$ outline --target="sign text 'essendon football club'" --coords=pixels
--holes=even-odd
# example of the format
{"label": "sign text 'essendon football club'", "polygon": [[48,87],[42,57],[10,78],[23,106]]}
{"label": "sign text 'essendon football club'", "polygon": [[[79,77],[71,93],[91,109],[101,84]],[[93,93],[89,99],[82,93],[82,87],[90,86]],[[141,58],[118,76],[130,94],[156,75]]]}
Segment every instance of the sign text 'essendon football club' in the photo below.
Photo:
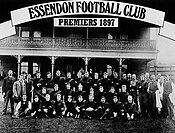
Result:
{"label": "sign text 'essendon football club'", "polygon": [[12,21],[13,25],[17,25],[26,22],[44,18],[52,17],[56,17],[70,15],[104,15],[118,17],[123,17],[142,21],[154,24],[159,26],[163,26],[164,18],[165,13],[154,9],[142,6],[126,3],[110,1],[98,0],[89,0],[85,1],[76,0],[72,1],[62,1],[45,3],[31,6],[12,11],[11,14]]}

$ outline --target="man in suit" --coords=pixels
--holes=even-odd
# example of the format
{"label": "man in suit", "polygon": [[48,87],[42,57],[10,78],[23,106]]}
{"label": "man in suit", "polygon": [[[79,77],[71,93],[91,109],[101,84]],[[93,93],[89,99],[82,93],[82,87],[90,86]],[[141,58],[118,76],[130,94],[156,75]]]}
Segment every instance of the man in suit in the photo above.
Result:
{"label": "man in suit", "polygon": [[[13,95],[12,95],[14,104],[14,108],[15,110],[17,103],[18,105],[18,101],[19,103],[22,98],[22,95],[26,95],[26,84],[25,83],[23,74],[19,75],[19,76],[18,80],[14,82],[13,87]],[[20,100],[15,101],[15,97],[19,99]]]}
{"label": "man in suit", "polygon": [[4,99],[4,104],[3,111],[2,115],[5,115],[6,113],[9,100],[10,100],[11,110],[12,115],[14,113],[13,100],[12,98],[13,94],[13,90],[12,92],[13,88],[13,84],[15,81],[16,80],[13,76],[13,71],[11,70],[8,71],[8,76],[4,78],[2,86],[2,92]]}

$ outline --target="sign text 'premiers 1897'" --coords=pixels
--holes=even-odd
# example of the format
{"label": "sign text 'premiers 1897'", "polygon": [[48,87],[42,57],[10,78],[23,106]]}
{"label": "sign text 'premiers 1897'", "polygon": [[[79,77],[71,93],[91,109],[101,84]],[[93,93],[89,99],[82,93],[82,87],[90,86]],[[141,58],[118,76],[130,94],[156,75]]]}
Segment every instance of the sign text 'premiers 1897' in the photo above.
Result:
{"label": "sign text 'premiers 1897'", "polygon": [[54,26],[57,27],[76,27],[74,26],[83,27],[118,27],[118,18],[54,18]]}

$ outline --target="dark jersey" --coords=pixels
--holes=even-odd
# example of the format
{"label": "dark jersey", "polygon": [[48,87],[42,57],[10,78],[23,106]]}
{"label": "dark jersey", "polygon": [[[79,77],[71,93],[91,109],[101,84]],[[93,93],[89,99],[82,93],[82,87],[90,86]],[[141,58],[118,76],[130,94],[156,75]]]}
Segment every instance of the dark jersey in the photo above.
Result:
{"label": "dark jersey", "polygon": [[107,111],[105,110],[109,108],[109,103],[107,102],[104,103],[100,102],[97,107],[97,109],[101,109],[103,112]]}
{"label": "dark jersey", "polygon": [[123,106],[125,106],[126,112],[131,115],[135,113],[136,113],[136,105],[133,101],[133,103],[128,103],[128,102]]}
{"label": "dark jersey", "polygon": [[60,113],[61,112],[63,111],[65,107],[64,108],[64,103],[61,101],[56,101],[54,105],[54,107],[55,111]]}
{"label": "dark jersey", "polygon": [[37,111],[40,109],[41,109],[41,102],[39,101],[37,102],[33,102],[32,105],[32,112]]}
{"label": "dark jersey", "polygon": [[42,104],[43,109],[52,109],[53,107],[52,103],[50,102],[52,101],[47,101],[43,102],[43,106]]}
{"label": "dark jersey", "polygon": [[148,87],[149,82],[147,82],[143,80],[139,82],[139,93],[143,94],[147,93]]}
{"label": "dark jersey", "polygon": [[75,107],[79,107],[81,109],[85,107],[85,101],[84,100],[80,102],[78,101],[76,102]]}
{"label": "dark jersey", "polygon": [[54,87],[54,83],[52,79],[50,78],[46,78],[44,81],[44,86],[47,88],[53,88]]}
{"label": "dark jersey", "polygon": [[118,101],[119,102],[114,103],[113,101],[110,105],[110,110],[111,112],[115,112],[119,113],[122,108],[122,103]]}
{"label": "dark jersey", "polygon": [[67,108],[66,112],[69,112],[74,113],[75,111],[75,104],[72,100],[72,102],[68,102],[68,101],[64,104],[66,104],[66,108]]}
{"label": "dark jersey", "polygon": [[20,111],[22,112],[26,111],[24,110],[27,109],[29,106],[29,101],[24,102],[22,101],[21,100],[21,104]]}
{"label": "dark jersey", "polygon": [[93,108],[95,110],[97,107],[97,103],[94,101],[87,101],[85,102],[85,106],[86,110],[88,108]]}

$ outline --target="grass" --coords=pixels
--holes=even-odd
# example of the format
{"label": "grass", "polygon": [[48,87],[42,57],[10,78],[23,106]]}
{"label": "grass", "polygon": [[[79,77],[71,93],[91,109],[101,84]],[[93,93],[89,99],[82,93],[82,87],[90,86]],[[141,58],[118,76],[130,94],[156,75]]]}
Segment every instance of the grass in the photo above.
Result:
{"label": "grass", "polygon": [[[159,119],[155,120],[148,118],[140,118],[139,120],[135,121],[119,122],[115,122],[111,120],[106,120],[102,121],[96,120],[78,119],[70,118],[49,118],[35,119],[29,118],[11,119],[11,115],[6,115],[4,116],[0,115],[0,133],[34,133],[32,132],[39,133],[53,133],[57,132],[62,133],[132,133],[130,132],[137,133],[175,133],[175,122],[169,119]],[[0,112],[2,112],[2,102],[0,105]]]}

